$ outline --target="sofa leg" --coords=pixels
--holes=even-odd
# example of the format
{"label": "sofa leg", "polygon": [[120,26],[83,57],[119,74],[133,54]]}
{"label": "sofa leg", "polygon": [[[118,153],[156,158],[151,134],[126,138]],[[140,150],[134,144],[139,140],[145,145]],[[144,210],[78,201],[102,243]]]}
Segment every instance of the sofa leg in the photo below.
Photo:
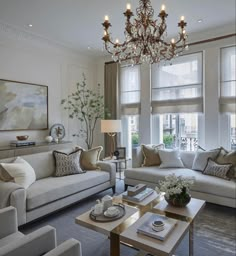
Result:
{"label": "sofa leg", "polygon": [[124,191],[126,191],[128,189],[128,185],[126,184],[125,183]]}
{"label": "sofa leg", "polygon": [[112,189],[114,195],[116,192],[116,186],[113,186]]}

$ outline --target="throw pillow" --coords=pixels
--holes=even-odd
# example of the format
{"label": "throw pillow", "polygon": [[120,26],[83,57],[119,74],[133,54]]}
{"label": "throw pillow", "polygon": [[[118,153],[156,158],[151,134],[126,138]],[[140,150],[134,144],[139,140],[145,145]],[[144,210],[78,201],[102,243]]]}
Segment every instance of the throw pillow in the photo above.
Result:
{"label": "throw pillow", "polygon": [[55,176],[58,177],[69,175],[76,174],[84,173],[80,166],[80,158],[82,150],[79,149],[75,151],[68,154],[64,153],[65,152],[53,151],[53,154],[55,158],[56,165],[56,169]]}
{"label": "throw pillow", "polygon": [[7,171],[0,165],[0,180],[5,181],[3,182],[8,182],[13,180],[13,176],[12,178]]}
{"label": "throw pillow", "polygon": [[161,164],[161,160],[158,151],[160,149],[164,149],[164,144],[161,144],[157,145],[150,146],[146,145],[141,145],[142,151],[144,158],[142,166],[159,166]]}
{"label": "throw pillow", "polygon": [[160,150],[158,151],[160,156],[161,162],[160,168],[184,168],[183,162],[182,161],[179,155],[179,151],[177,150]]}
{"label": "throw pillow", "polygon": [[82,150],[80,161],[81,166],[83,170],[93,170],[100,169],[100,168],[97,164],[98,160],[99,162],[100,155],[103,149],[102,145],[97,147],[93,148],[89,150],[85,150],[80,147],[75,147],[78,149]]}
{"label": "throw pillow", "polygon": [[229,180],[229,177],[227,175],[229,171],[232,166],[232,164],[218,164],[210,158],[209,158],[206,166],[204,170],[203,169],[203,174],[214,176],[224,179]]}
{"label": "throw pillow", "polygon": [[205,168],[207,164],[208,158],[215,160],[218,154],[220,149],[213,149],[215,150],[207,151],[196,151],[195,156],[193,162],[193,164],[192,169],[198,171],[203,171]]}
{"label": "throw pillow", "polygon": [[36,178],[35,172],[31,165],[21,157],[17,157],[15,161],[12,163],[2,163],[0,164],[8,173],[14,180],[14,182],[23,187],[26,189],[33,183],[35,182]]}
{"label": "throw pillow", "polygon": [[236,151],[228,151],[221,147],[220,150],[220,152],[216,159],[216,162],[220,164],[227,164],[231,163],[232,165],[229,172],[228,173],[228,177],[231,179],[236,179]]}

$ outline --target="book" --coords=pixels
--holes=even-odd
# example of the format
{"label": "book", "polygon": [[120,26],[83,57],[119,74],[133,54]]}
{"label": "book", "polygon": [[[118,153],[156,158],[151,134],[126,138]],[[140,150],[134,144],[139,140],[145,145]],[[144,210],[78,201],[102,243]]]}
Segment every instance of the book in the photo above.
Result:
{"label": "book", "polygon": [[[174,228],[178,221],[174,219],[170,218],[168,218],[165,216],[160,215],[152,213],[148,220],[143,223],[137,230],[138,233],[154,238],[155,238],[159,240],[164,241]],[[160,221],[164,223],[164,229],[160,231],[155,231],[155,225],[153,229],[153,224],[154,222],[158,222]]]}
{"label": "book", "polygon": [[123,196],[123,199],[128,201],[135,202],[139,202],[143,200],[154,192],[154,190],[150,188],[146,188],[146,189],[142,191],[138,194],[134,196],[128,196],[128,192],[127,191],[123,193],[122,198]]}
{"label": "book", "polygon": [[133,187],[128,187],[127,194],[129,196],[134,196],[141,192],[141,191],[145,190],[147,186],[144,184],[139,184]]}
{"label": "book", "polygon": [[35,145],[36,144],[35,141],[30,141],[25,140],[21,141],[12,141],[10,142],[10,146],[15,147],[26,146]]}

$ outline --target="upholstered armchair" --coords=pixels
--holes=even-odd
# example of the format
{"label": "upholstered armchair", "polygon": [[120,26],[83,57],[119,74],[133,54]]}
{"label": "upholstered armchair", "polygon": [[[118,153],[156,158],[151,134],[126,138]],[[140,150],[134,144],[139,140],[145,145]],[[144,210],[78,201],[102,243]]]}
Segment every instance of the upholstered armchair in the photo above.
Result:
{"label": "upholstered armchair", "polygon": [[0,209],[0,256],[39,256],[43,255],[46,256],[82,256],[81,245],[78,241],[74,239],[70,239],[66,241],[57,247],[56,236],[56,229],[50,226],[46,226],[35,231],[27,235],[25,235],[18,231],[17,216],[16,209],[10,206],[6,208]]}

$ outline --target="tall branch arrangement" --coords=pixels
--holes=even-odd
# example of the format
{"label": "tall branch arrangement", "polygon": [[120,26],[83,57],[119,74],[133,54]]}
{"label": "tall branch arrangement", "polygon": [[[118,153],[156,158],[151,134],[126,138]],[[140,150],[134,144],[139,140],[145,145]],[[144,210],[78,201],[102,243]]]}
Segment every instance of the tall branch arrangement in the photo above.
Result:
{"label": "tall branch arrangement", "polygon": [[97,91],[93,90],[87,88],[86,79],[85,75],[83,73],[83,78],[82,82],[78,82],[76,85],[76,91],[69,95],[68,94],[68,99],[62,99],[61,104],[64,105],[64,109],[69,111],[69,118],[73,119],[76,118],[81,122],[81,127],[78,132],[78,134],[73,134],[74,137],[83,137],[88,149],[91,149],[93,144],[94,138],[94,131],[98,120],[110,116],[104,105],[104,96],[100,95],[100,83],[97,87]]}

